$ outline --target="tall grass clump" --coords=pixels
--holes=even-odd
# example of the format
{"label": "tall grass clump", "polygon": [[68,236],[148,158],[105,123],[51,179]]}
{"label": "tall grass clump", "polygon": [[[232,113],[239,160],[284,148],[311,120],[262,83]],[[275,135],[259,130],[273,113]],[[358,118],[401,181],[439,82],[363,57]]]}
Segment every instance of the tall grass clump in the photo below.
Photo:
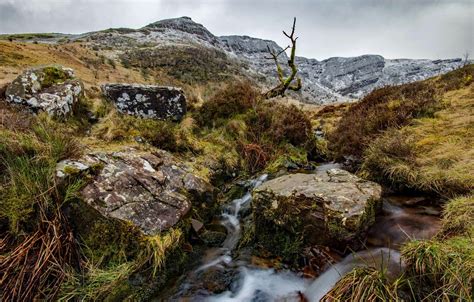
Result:
{"label": "tall grass clump", "polygon": [[347,274],[320,300],[325,302],[340,301],[366,301],[370,302],[383,301],[399,301],[398,290],[401,283],[401,278],[391,282],[384,272],[370,267],[358,267]]}
{"label": "tall grass clump", "polygon": [[187,147],[179,144],[176,133],[177,125],[168,121],[163,121],[148,119],[142,119],[137,117],[119,114],[116,110],[112,110],[104,119],[103,122],[97,125],[93,130],[95,136],[109,142],[116,142],[139,141],[143,140],[155,147],[173,152],[179,151]]}
{"label": "tall grass clump", "polygon": [[[180,229],[171,229],[165,233],[153,236],[147,236],[139,235],[137,253],[134,257],[124,257],[119,261],[107,261],[103,258],[95,259],[85,258],[83,268],[81,272],[70,271],[67,280],[62,284],[59,301],[79,300],[83,301],[102,300],[113,301],[130,300],[134,301],[148,298],[151,293],[145,288],[154,286],[158,288],[164,284],[170,271],[178,270],[183,260],[180,246],[185,237]],[[133,284],[135,279],[140,280],[140,284]],[[87,245],[82,249],[91,249]],[[120,248],[126,248],[125,244]],[[123,251],[123,255],[128,253]]]}
{"label": "tall grass clump", "polygon": [[78,155],[79,148],[76,140],[61,131],[59,125],[44,116],[33,121],[29,127],[19,130],[6,128],[3,120],[0,129],[0,168],[2,176],[0,180],[0,218],[2,230],[2,249],[0,259],[0,290],[4,299],[10,301],[50,300],[57,296],[60,285],[66,277],[66,270],[70,267],[77,267],[79,263],[75,240],[67,220],[61,210],[61,205],[69,199],[80,186],[77,182],[58,185],[54,176],[56,163],[60,160]]}
{"label": "tall grass clump", "polygon": [[407,274],[411,289],[417,299],[432,301],[473,301],[474,295],[474,198],[471,194],[467,196],[458,197],[448,201],[443,212],[442,227],[436,237],[431,240],[419,241],[411,241],[403,247],[402,252],[407,268]]}

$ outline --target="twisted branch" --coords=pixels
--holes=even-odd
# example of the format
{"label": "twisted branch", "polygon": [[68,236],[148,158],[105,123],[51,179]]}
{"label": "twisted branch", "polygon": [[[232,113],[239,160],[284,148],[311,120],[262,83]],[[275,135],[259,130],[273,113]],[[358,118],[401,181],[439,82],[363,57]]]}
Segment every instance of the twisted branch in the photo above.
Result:
{"label": "twisted branch", "polygon": [[[275,63],[277,70],[278,77],[280,84],[267,92],[263,96],[264,99],[269,99],[278,96],[283,96],[286,90],[290,90],[297,91],[301,89],[302,85],[301,78],[297,77],[296,75],[298,71],[297,67],[295,63],[296,51],[296,44],[298,37],[295,37],[296,18],[294,18],[291,34],[287,34],[284,30],[283,33],[291,42],[291,46],[289,44],[285,49],[277,53],[276,53],[267,45],[268,52],[272,57],[266,59],[273,59]],[[287,51],[291,47],[291,54],[288,61],[288,65],[291,69],[291,74],[285,78],[283,70],[278,60],[279,56]]]}

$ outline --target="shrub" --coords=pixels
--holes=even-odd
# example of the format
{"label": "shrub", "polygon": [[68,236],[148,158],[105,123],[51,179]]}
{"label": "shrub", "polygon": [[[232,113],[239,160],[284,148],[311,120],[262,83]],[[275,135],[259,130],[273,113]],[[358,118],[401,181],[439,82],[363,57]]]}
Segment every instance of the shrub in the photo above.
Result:
{"label": "shrub", "polygon": [[241,81],[237,81],[228,84],[223,88],[217,91],[210,99],[203,103],[202,107],[198,111],[196,115],[196,119],[200,125],[209,127],[222,125],[224,121],[236,115],[244,113],[255,105],[257,101],[258,93],[255,87],[248,82]]}
{"label": "shrub", "polygon": [[[254,173],[266,167],[269,162],[278,161],[281,165],[285,161],[292,159],[287,156],[290,153],[295,153],[290,146],[310,149],[311,137],[311,125],[307,116],[299,109],[295,106],[286,106],[279,104],[267,102],[262,102],[253,109],[246,113],[243,118],[246,124],[245,139],[238,151],[244,160],[247,171]],[[279,165],[275,163],[272,168],[274,170]]]}
{"label": "shrub", "polygon": [[254,142],[269,141],[273,145],[277,145],[286,142],[293,144],[295,146],[301,146],[307,143],[311,133],[311,124],[308,118],[303,111],[293,105],[289,106],[266,102],[259,105],[256,109],[249,112],[244,119],[247,126],[247,136],[248,140]]}

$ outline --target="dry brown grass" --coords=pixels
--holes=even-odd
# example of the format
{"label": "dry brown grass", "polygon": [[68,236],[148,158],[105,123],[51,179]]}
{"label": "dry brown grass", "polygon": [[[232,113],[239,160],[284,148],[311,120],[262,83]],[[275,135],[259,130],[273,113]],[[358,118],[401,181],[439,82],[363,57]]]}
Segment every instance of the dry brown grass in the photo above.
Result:
{"label": "dry brown grass", "polygon": [[468,193],[474,189],[474,138],[474,84],[470,86],[444,94],[442,101],[444,109],[436,112],[432,118],[425,118],[413,120],[412,125],[399,129],[395,129],[387,132],[372,142],[366,152],[362,170],[365,175],[382,181],[388,179],[393,185],[409,187],[428,192],[435,192],[441,195],[448,196],[461,193]]}

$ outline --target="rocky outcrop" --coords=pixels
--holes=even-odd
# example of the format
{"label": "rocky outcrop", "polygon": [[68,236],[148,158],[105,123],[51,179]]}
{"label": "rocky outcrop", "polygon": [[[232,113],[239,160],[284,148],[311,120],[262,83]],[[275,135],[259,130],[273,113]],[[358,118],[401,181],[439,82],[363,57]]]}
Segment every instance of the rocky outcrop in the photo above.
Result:
{"label": "rocky outcrop", "polygon": [[71,115],[77,102],[84,97],[84,91],[82,82],[76,79],[72,69],[59,66],[48,66],[28,70],[23,73],[14,80],[7,88],[5,93],[7,101],[12,103],[21,105],[29,109],[35,113],[42,111],[47,112],[50,116],[63,117]]}
{"label": "rocky outcrop", "polygon": [[100,212],[102,215],[128,221],[137,226],[147,235],[152,235],[160,233],[178,224],[183,218],[187,216],[194,203],[198,208],[209,206],[214,198],[214,189],[209,183],[189,172],[184,165],[178,164],[171,154],[164,151],[142,152],[135,149],[128,149],[120,152],[96,152],[88,154],[80,160],[67,160],[59,163],[57,167],[57,177],[63,178],[69,175],[88,171],[95,176],[91,182],[81,190],[81,195],[85,202]]}
{"label": "rocky outcrop", "polygon": [[186,113],[186,99],[182,90],[174,87],[168,87],[147,85],[131,84],[104,84],[102,88],[104,95],[114,103],[119,112],[144,118],[164,120],[171,120],[178,121],[182,119]]}
{"label": "rocky outcrop", "polygon": [[377,184],[369,181],[363,180],[348,172],[340,169],[331,169],[324,171],[318,171],[314,174],[295,174],[287,175],[268,181],[254,191],[253,196],[252,208],[255,227],[255,239],[269,250],[278,254],[298,253],[305,247],[315,245],[329,246],[341,249],[357,246],[370,225],[375,222],[375,213],[381,205],[381,187]]}
{"label": "rocky outcrop", "polygon": [[166,31],[170,32],[174,31],[178,36],[180,32],[181,33],[186,33],[196,37],[201,40],[205,41],[213,45],[219,45],[220,43],[219,39],[215,36],[208,30],[202,25],[195,22],[189,17],[182,17],[180,18],[176,18],[161,20],[150,24],[141,29],[142,31],[147,30],[159,31],[166,32]]}

